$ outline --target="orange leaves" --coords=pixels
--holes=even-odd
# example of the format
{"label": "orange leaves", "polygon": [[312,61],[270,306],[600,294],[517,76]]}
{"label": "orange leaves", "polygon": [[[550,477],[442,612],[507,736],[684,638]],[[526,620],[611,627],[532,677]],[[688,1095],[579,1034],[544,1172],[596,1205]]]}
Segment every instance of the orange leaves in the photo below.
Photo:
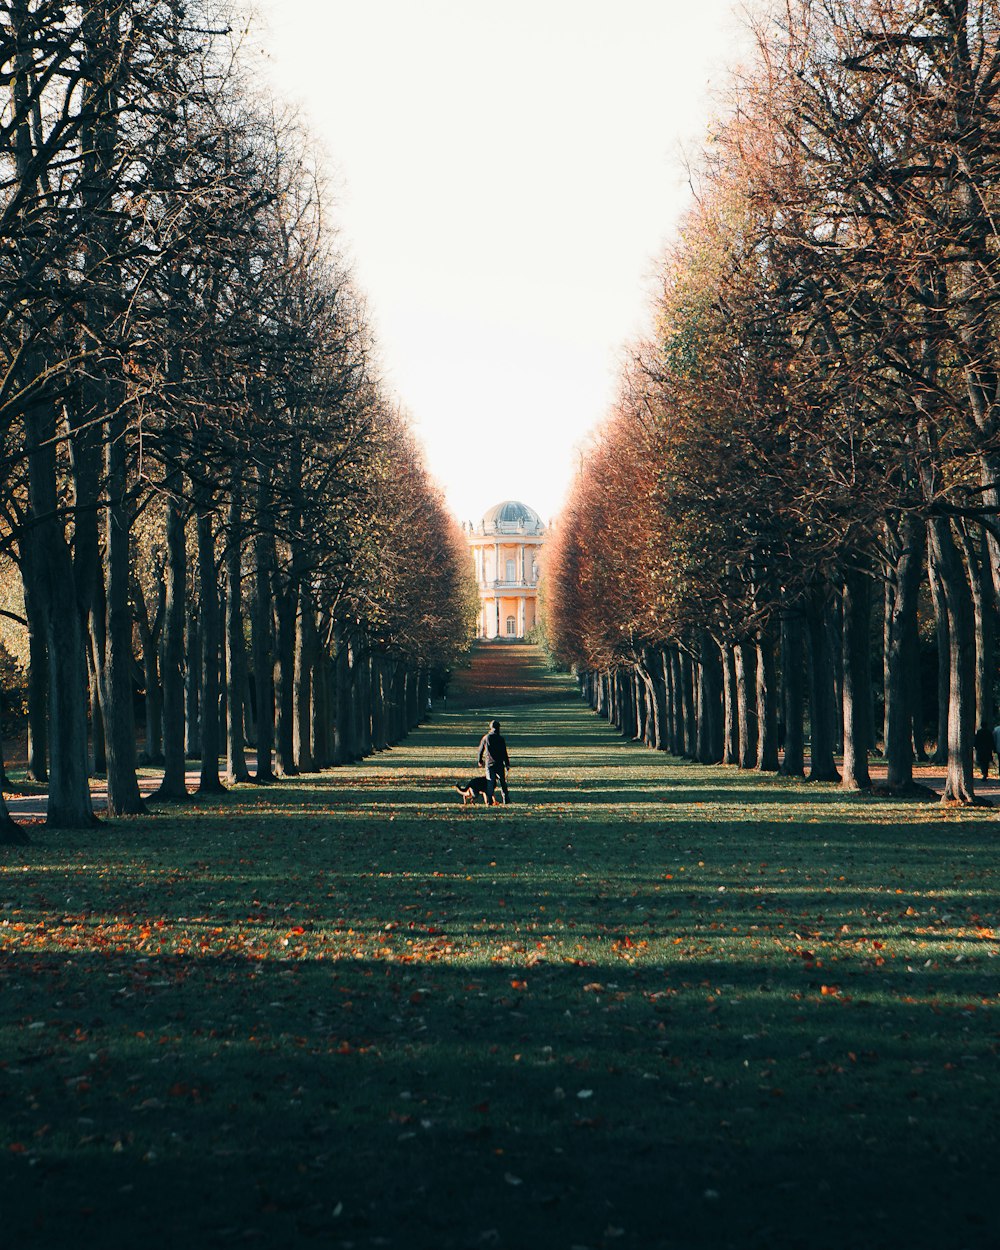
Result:
{"label": "orange leaves", "polygon": [[203,1098],[203,1092],[202,1088],[191,1085],[183,1081],[178,1081],[171,1085],[167,1092],[169,1097],[173,1099],[186,1100],[196,1103],[201,1103]]}

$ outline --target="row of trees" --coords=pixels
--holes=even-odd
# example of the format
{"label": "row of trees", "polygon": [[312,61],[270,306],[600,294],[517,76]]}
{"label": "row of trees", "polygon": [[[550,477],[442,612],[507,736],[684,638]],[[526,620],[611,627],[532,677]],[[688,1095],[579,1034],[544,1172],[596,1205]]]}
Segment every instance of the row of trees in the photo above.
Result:
{"label": "row of trees", "polygon": [[974,802],[973,731],[994,725],[1000,558],[1000,5],[995,0],[788,0],[780,21],[758,31],[758,56],[698,161],[696,203],[663,263],[654,336],[631,352],[616,406],[575,484],[547,562],[548,629],[556,653],[579,669],[586,695],[628,733],[695,759],[802,774],[808,750],[809,776],[867,788],[869,753],[881,745],[895,791],[913,787],[913,759],[924,751],[918,707],[918,611],[932,611],[939,655],[937,759],[947,766],[945,800]]}
{"label": "row of trees", "polygon": [[[256,745],[256,781],[349,759],[397,739],[421,715],[431,672],[448,662],[469,636],[472,607],[465,550],[402,418],[377,376],[362,303],[339,260],[322,209],[322,185],[300,134],[247,91],[231,26],[212,0],[10,0],[0,15],[0,545],[20,573],[29,646],[29,773],[49,784],[48,825],[71,828],[94,820],[87,774],[106,770],[111,814],[143,811],[137,780],[136,688],[145,689],[146,757],[164,762],[161,797],[185,798],[185,755],[201,758],[200,790],[220,789],[220,753],[229,782],[247,780],[246,741]],[[0,807],[6,838],[24,837]]]}

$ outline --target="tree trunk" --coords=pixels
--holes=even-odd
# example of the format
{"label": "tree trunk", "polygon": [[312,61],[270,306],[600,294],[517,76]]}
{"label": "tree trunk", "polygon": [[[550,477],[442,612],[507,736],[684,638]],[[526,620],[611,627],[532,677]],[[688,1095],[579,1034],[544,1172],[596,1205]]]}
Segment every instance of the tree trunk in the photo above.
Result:
{"label": "tree trunk", "polygon": [[913,775],[911,686],[909,672],[917,663],[914,647],[916,631],[911,624],[911,617],[915,622],[923,543],[922,523],[911,514],[904,514],[895,530],[886,525],[886,548],[894,562],[887,573],[891,592],[885,597],[889,615],[884,627],[885,756],[887,765],[887,785],[890,790],[904,790],[912,784]]}
{"label": "tree trunk", "polygon": [[637,736],[637,708],[635,702],[635,689],[631,671],[623,668],[618,670],[618,679],[620,692],[623,718],[620,728],[622,736],[629,740],[634,740]]}
{"label": "tree trunk", "polygon": [[737,679],[735,649],[731,643],[720,644],[723,685],[723,764],[738,765],[740,760],[740,742],[741,736],[739,706],[737,691]]}
{"label": "tree trunk", "polygon": [[709,634],[703,630],[699,636],[698,727],[696,757],[702,764],[715,764],[721,762],[723,753],[722,674],[719,648]]}
{"label": "tree trunk", "polygon": [[871,670],[866,658],[870,650],[871,583],[866,573],[852,569],[845,577],[842,595],[842,645],[844,750],[842,785],[845,790],[869,789],[871,785],[868,764],[869,743],[867,739],[868,718],[865,713],[864,703],[869,697],[869,687],[865,684]]}
{"label": "tree trunk", "polygon": [[198,555],[201,653],[200,728],[200,763],[199,794],[213,794],[225,791],[218,771],[221,742],[220,721],[220,610],[215,551],[215,537],[212,514],[203,504],[198,513],[196,527]]}
{"label": "tree trunk", "polygon": [[226,730],[228,715],[228,672],[227,665],[228,661],[225,624],[225,587],[220,583],[218,587],[218,595],[219,665],[218,728],[220,753],[226,753]]}
{"label": "tree trunk", "polygon": [[[21,384],[29,395],[23,413],[25,450],[27,459],[27,540],[30,544],[34,585],[47,653],[48,721],[51,778],[48,796],[46,823],[49,828],[85,827],[95,822],[88,778],[85,641],[71,553],[61,513],[57,471],[57,402],[41,383],[50,362],[31,343],[28,330],[22,344],[12,344],[15,362],[5,381]],[[14,105],[14,122],[6,138],[6,157],[13,157],[17,185],[28,202],[38,188],[39,166],[32,129],[32,112],[28,105],[30,25],[39,19],[21,2],[16,13],[6,5],[8,19],[15,28],[15,71],[9,82]],[[16,261],[8,250],[4,263],[41,269],[42,257],[35,252],[38,230],[23,230],[24,222],[14,217],[11,224],[19,234]],[[95,497],[75,501],[83,508],[97,507]]]}
{"label": "tree trunk", "polygon": [[797,606],[786,605],[781,617],[781,646],[783,727],[779,735],[783,740],[784,751],[780,771],[783,776],[803,777],[805,740],[804,727],[804,650],[803,619]]}
{"label": "tree trunk", "polygon": [[616,667],[612,672],[612,723],[621,735],[624,731],[624,722],[623,689],[620,670]]}
{"label": "tree trunk", "polygon": [[834,753],[841,753],[843,749],[843,724],[842,717],[843,695],[843,671],[842,664],[843,646],[842,635],[843,631],[840,596],[835,594],[827,599],[825,618],[829,636],[828,645],[832,663],[834,686],[833,690],[831,726]]}
{"label": "tree trunk", "polygon": [[126,468],[126,435],[122,404],[118,401],[108,419],[105,446],[105,466],[108,501],[104,511],[104,582],[106,599],[105,642],[99,673],[107,755],[107,801],[109,813],[115,816],[141,814],[147,810],[139,789],[137,774],[137,753],[132,674],[133,655],[132,646],[133,624],[130,601],[130,556],[132,520],[127,491]]}
{"label": "tree trunk", "polygon": [[681,659],[679,650],[676,644],[672,644],[669,648],[673,713],[672,723],[673,729],[671,751],[676,757],[682,758],[684,754],[686,729],[685,722],[685,708]]}
{"label": "tree trunk", "polygon": [[185,752],[187,758],[196,759],[200,757],[201,743],[201,721],[200,712],[202,677],[202,655],[201,632],[198,614],[194,605],[190,605],[185,618]]}
{"label": "tree trunk", "polygon": [[311,739],[312,705],[312,682],[314,663],[315,618],[310,589],[304,581],[300,588],[295,635],[293,737],[293,746],[296,769],[300,772],[312,772],[314,768]]}
{"label": "tree trunk", "polygon": [[[361,655],[359,642],[355,639],[351,643],[349,652],[352,689],[352,701],[353,721],[351,729],[354,757],[359,760],[364,754],[362,746],[364,710],[363,706],[363,662]],[[408,669],[404,676],[404,697],[406,732],[411,727],[413,686]]]}
{"label": "tree trunk", "polygon": [[88,687],[87,692],[91,731],[91,774],[102,778],[106,773],[107,767],[105,730],[99,685],[99,679],[94,640],[88,633],[85,639]]}
{"label": "tree trunk", "polygon": [[[417,727],[422,719],[422,714],[420,694],[425,685],[420,667],[416,666],[407,669],[408,716],[407,731]],[[355,662],[352,666],[354,667],[357,681],[360,666],[355,654]],[[356,740],[360,744],[360,731]],[[360,698],[356,700],[360,705]]]}
{"label": "tree trunk", "polygon": [[242,582],[242,481],[235,466],[231,487],[226,540],[225,625],[226,715],[226,779],[229,784],[248,782],[251,778],[245,755],[244,690],[246,683],[246,654],[243,623]]}
{"label": "tree trunk", "polygon": [[250,673],[251,662],[247,655],[244,645],[243,679],[242,698],[244,733],[245,741],[247,746],[256,747],[257,737],[256,717],[254,688]]}
{"label": "tree trunk", "polygon": [[662,663],[658,654],[653,648],[645,648],[642,653],[644,671],[648,685],[650,705],[654,734],[653,747],[661,751],[666,749],[666,704],[665,697],[666,691],[662,671]]}
{"label": "tree trunk", "polygon": [[143,646],[142,655],[142,668],[145,691],[144,695],[145,745],[142,756],[144,763],[160,765],[163,761],[163,726],[162,693],[159,669],[159,648],[155,640],[149,637],[150,647]]}
{"label": "tree trunk", "polygon": [[770,629],[761,629],[756,644],[756,706],[758,733],[756,768],[761,771],[777,772],[779,767],[777,721],[777,686],[774,639]]}
{"label": "tree trunk", "polygon": [[358,691],[358,702],[360,714],[360,732],[358,744],[358,750],[361,757],[365,757],[372,753],[373,745],[373,664],[372,657],[366,653],[359,662],[357,683]]}
{"label": "tree trunk", "polygon": [[84,632],[75,587],[72,560],[58,509],[56,482],[54,409],[44,400],[29,406],[25,418],[28,461],[29,510],[32,523],[32,558],[37,574],[35,582],[43,625],[48,669],[50,776],[46,821],[48,828],[76,828],[95,824],[88,777],[87,720],[86,706],[87,676]]}
{"label": "tree trunk", "polygon": [[911,733],[913,756],[916,762],[924,763],[928,761],[924,728],[925,722],[922,677],[919,643],[918,620],[914,614],[913,623],[913,641],[910,649],[915,658],[915,663],[909,671],[909,703],[911,714]]}
{"label": "tree trunk", "polygon": [[736,645],[734,652],[739,729],[738,764],[741,769],[751,769],[756,767],[757,759],[758,729],[756,695],[756,650],[750,643],[741,642]]}
{"label": "tree trunk", "polygon": [[[133,518],[128,486],[129,414],[124,386],[117,370],[102,353],[96,353],[79,376],[79,422],[75,433],[91,447],[99,431],[103,449],[104,505],[101,509],[103,576],[89,579],[85,587],[95,648],[107,760],[107,808],[110,815],[135,815],[146,811],[138,785],[134,704],[131,593],[131,535]],[[83,251],[101,259],[99,281],[82,284],[78,309],[89,343],[104,343],[114,316],[110,293],[122,290],[122,276],[110,210],[116,189],[119,155],[119,114],[115,102],[115,77],[119,72],[118,58],[122,53],[118,11],[111,3],[86,5],[81,20],[84,72],[81,89],[84,123],[82,136],[80,193],[84,224]],[[86,512],[79,516],[85,530],[90,525]]]}
{"label": "tree trunk", "polygon": [[385,750],[387,745],[386,728],[384,677],[384,663],[381,656],[376,655],[372,657],[371,686],[372,690],[371,702],[372,712],[371,718],[372,730],[372,747],[374,751],[379,752]]}
{"label": "tree trunk", "polygon": [[310,742],[314,768],[318,771],[329,766],[332,761],[328,734],[329,718],[326,656],[319,641],[320,633],[314,651],[311,684],[312,689]]}
{"label": "tree trunk", "polygon": [[827,591],[825,587],[816,587],[810,593],[806,614],[810,653],[810,762],[809,781],[841,781],[834,761],[835,723],[836,718],[834,665],[830,647],[830,633],[827,621]]}
{"label": "tree trunk", "polygon": [[644,727],[643,742],[646,747],[653,750],[658,749],[659,732],[657,724],[657,713],[655,703],[655,690],[649,675],[644,670],[637,676],[642,686],[642,693],[644,712]]}
{"label": "tree trunk", "polygon": [[629,678],[632,688],[632,699],[635,709],[635,732],[633,737],[634,741],[646,741],[648,710],[646,705],[645,686],[636,664],[629,672]]}
{"label": "tree trunk", "polygon": [[[68,447],[72,478],[73,496],[77,509],[74,519],[73,548],[73,570],[78,607],[85,632],[85,658],[88,681],[87,699],[90,718],[92,749],[92,775],[105,776],[107,771],[107,757],[103,694],[101,688],[101,676],[106,638],[106,600],[102,583],[102,560],[99,535],[102,425],[80,409],[79,403],[67,402],[66,413],[70,429]],[[77,402],[81,398],[79,388],[74,388],[72,395]]]}
{"label": "tree trunk", "polygon": [[262,472],[257,484],[257,518],[258,532],[254,541],[253,661],[257,711],[256,751],[257,755],[255,778],[256,784],[270,784],[275,778],[272,763],[275,733],[275,710],[272,593],[272,582],[274,566],[274,538],[269,527],[270,517],[267,482]]}
{"label": "tree trunk", "polygon": [[664,727],[664,750],[673,755],[677,755],[677,746],[678,736],[674,679],[671,661],[671,647],[662,645],[659,649],[659,659],[664,689],[665,722]]}
{"label": "tree trunk", "polygon": [[[400,743],[405,735],[405,671],[403,662],[397,659],[393,661],[392,687],[393,745]],[[350,694],[353,701],[353,685]],[[353,684],[353,672],[350,678]],[[356,751],[352,757],[356,758]]]}
{"label": "tree trunk", "polygon": [[[887,752],[890,735],[889,718],[890,697],[888,687],[888,677],[890,666],[890,656],[893,646],[891,627],[894,609],[896,580],[891,571],[885,578],[883,585],[882,650],[883,698],[883,716],[882,733],[883,753]],[[893,531],[886,525],[887,549],[892,550]]]}
{"label": "tree trunk", "polygon": [[390,710],[391,742],[393,746],[400,742],[404,734],[402,709],[403,705],[404,684],[402,663],[397,659],[393,659],[391,664],[390,687]]}
{"label": "tree trunk", "polygon": [[969,533],[963,526],[962,547],[973,599],[975,638],[975,672],[976,702],[975,725],[991,730],[995,724],[994,715],[993,684],[996,673],[995,640],[996,605],[994,601],[992,578],[984,533],[979,530]]}
{"label": "tree trunk", "polygon": [[975,646],[972,596],[967,575],[948,520],[935,517],[928,524],[932,560],[940,582],[948,619],[950,651],[949,664],[948,754],[943,798],[944,802],[975,803],[972,745],[975,713]]}
{"label": "tree trunk", "polygon": [[274,673],[275,707],[275,743],[276,771],[279,776],[293,776],[297,773],[294,750],[294,683],[297,595],[294,585],[276,588],[274,596],[276,655]]}
{"label": "tree trunk", "polygon": [[187,558],[184,514],[182,510],[180,469],[173,467],[168,473],[168,491],[165,528],[165,598],[162,648],[163,738],[164,773],[155,795],[157,799],[184,799],[188,798],[185,761],[185,699],[184,640],[186,617]]}
{"label": "tree trunk", "polygon": [[25,609],[28,629],[29,660],[27,678],[27,778],[44,784],[48,779],[47,673],[48,661],[45,649],[45,629],[34,581],[36,575],[32,566],[31,539],[22,543],[23,552],[21,562]]}
{"label": "tree trunk", "polygon": [[[335,700],[334,743],[334,765],[342,765],[350,763],[356,758],[353,740],[354,720],[352,698],[352,686],[348,639],[339,626],[334,628]],[[396,740],[394,709],[389,709],[386,743],[390,744]]]}
{"label": "tree trunk", "polygon": [[936,692],[937,710],[937,730],[935,750],[930,761],[938,765],[947,763],[948,719],[950,672],[950,645],[947,610],[939,578],[930,557],[930,540],[928,535],[928,578],[931,598],[935,619],[935,632],[937,667]]}
{"label": "tree trunk", "polygon": [[692,760],[696,758],[697,748],[696,699],[694,663],[690,651],[685,648],[679,655],[682,706],[683,712],[683,757]]}
{"label": "tree trunk", "polygon": [[145,723],[145,745],[140,757],[141,762],[159,764],[163,762],[162,691],[160,668],[160,637],[162,632],[164,611],[164,592],[163,569],[158,566],[156,593],[152,614],[149,609],[144,590],[138,578],[132,578],[132,594],[135,621],[141,648],[141,663],[144,687]]}
{"label": "tree trunk", "polygon": [[658,710],[656,706],[655,688],[644,664],[640,664],[636,674],[641,690],[643,717],[643,725],[642,742],[650,749],[656,750],[659,737],[658,720]]}
{"label": "tree trunk", "polygon": [[[981,479],[983,487],[982,500],[983,506],[991,510],[994,521],[1000,516],[1000,456],[993,454],[981,455]],[[992,576],[992,598],[995,611],[1000,611],[1000,539],[988,529],[985,533],[985,538],[988,566]],[[995,620],[995,626],[1000,626],[1000,622]]]}

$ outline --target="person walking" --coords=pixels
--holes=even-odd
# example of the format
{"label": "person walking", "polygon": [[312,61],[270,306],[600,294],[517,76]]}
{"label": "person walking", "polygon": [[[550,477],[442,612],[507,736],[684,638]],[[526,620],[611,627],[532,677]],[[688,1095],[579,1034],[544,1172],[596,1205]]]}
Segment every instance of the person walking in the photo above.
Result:
{"label": "person walking", "polygon": [[507,773],[511,767],[505,739],[500,735],[500,720],[492,720],[488,732],[482,739],[479,746],[478,762],[481,766],[485,764],[487,784],[486,800],[488,805],[496,805],[495,790],[499,786],[504,804],[509,803],[509,793],[507,783]]}

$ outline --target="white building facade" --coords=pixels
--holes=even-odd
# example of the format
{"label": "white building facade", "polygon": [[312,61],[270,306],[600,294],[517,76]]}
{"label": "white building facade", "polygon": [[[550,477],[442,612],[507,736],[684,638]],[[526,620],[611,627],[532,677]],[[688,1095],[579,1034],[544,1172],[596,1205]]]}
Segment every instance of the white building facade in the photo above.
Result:
{"label": "white building facade", "polygon": [[506,500],[496,505],[486,512],[478,526],[468,525],[463,527],[470,545],[479,590],[480,604],[477,633],[481,639],[523,639],[537,622],[541,554],[545,539],[545,526],[535,511],[519,501]]}

